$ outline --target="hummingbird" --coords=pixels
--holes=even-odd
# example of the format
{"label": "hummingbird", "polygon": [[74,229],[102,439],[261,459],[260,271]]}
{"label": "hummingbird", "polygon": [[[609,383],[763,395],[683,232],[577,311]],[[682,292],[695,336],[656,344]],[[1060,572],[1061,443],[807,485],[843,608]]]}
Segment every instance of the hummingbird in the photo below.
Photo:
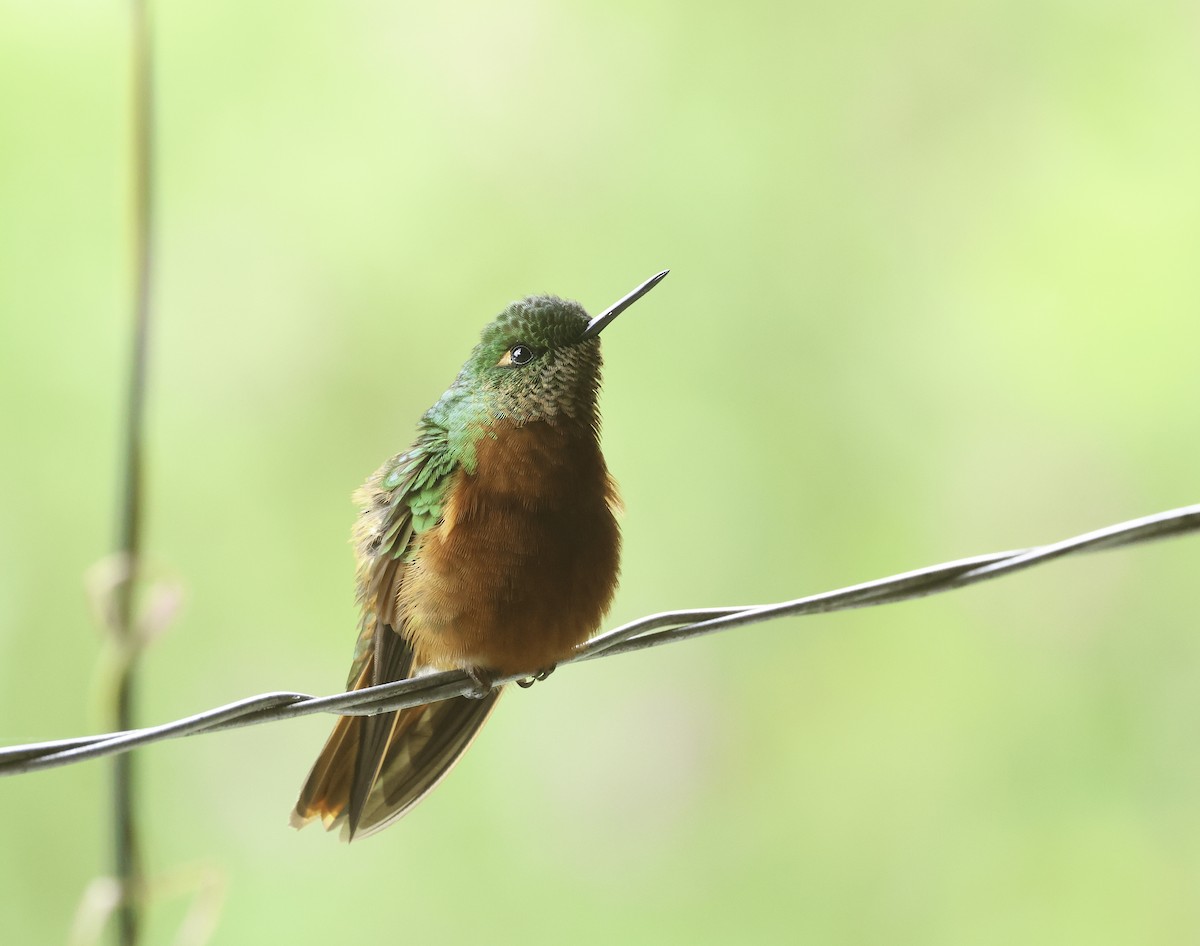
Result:
{"label": "hummingbird", "polygon": [[513,302],[489,324],[453,383],[420,419],[412,447],[384,463],[353,496],[361,508],[353,532],[360,628],[347,688],[360,689],[439,670],[464,669],[477,684],[477,693],[376,715],[340,717],[309,775],[290,818],[296,829],[319,817],[328,831],[340,827],[345,841],[382,831],[423,799],[452,768],[494,709],[502,689],[490,686],[497,677],[523,674],[522,686],[544,678],[593,635],[611,604],[618,578],[620,535],[616,517],[621,502],[599,446],[600,334],[616,317],[666,277],[663,270],[592,319],[580,304],[546,294]]}

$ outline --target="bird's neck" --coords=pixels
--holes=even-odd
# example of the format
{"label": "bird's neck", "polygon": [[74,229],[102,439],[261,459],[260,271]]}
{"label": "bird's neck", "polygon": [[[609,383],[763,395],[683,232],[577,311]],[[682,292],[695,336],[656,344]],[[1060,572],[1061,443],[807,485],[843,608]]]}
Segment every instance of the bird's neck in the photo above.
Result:
{"label": "bird's neck", "polygon": [[526,438],[518,432],[530,427],[536,442],[556,442],[577,454],[600,456],[598,442],[598,414],[594,397],[548,399],[528,396],[523,397],[478,386],[455,385],[427,412],[426,421],[446,431],[448,447],[470,473],[474,473],[481,444],[486,440],[504,442],[510,441],[515,445],[526,442]]}
{"label": "bird's neck", "polygon": [[595,427],[561,419],[556,422],[543,419],[520,424],[502,418],[484,427],[474,445],[475,469],[469,470],[493,499],[505,496],[519,501],[531,509],[549,509],[573,506],[584,496],[607,497],[613,489],[599,443]]}

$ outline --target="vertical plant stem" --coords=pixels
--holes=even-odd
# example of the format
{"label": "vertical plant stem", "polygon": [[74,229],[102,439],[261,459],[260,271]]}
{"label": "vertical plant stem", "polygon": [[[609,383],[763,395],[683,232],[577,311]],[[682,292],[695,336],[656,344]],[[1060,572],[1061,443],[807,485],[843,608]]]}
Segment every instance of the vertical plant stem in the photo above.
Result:
{"label": "vertical plant stem", "polygon": [[[148,0],[131,0],[132,103],[134,298],[132,345],[123,452],[123,474],[119,504],[117,549],[124,566],[123,580],[115,587],[114,614],[119,658],[113,712],[113,727],[126,731],[135,725],[136,673],[141,645],[135,622],[135,588],[138,580],[142,518],[143,435],[150,308],[153,232],[153,142],[152,45]],[[134,756],[127,753],[114,759],[112,790],[113,814],[113,868],[122,892],[116,918],[120,946],[136,946],[139,939],[143,881],[137,831]]]}

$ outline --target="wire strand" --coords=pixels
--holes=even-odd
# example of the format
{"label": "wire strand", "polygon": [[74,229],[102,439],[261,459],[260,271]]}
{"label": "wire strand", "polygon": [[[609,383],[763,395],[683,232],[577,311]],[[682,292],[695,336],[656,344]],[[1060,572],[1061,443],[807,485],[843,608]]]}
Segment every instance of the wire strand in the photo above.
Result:
{"label": "wire strand", "polygon": [[[566,664],[635,651],[772,620],[896,603],[956,589],[1079,553],[1128,546],[1200,530],[1200,504],[1146,516],[1038,547],[970,557],[774,604],[663,612],[644,617],[592,638]],[[370,715],[428,703],[474,692],[478,685],[462,671],[446,671],[324,697],[292,692],[274,692],[251,697],[161,725],[113,733],[0,748],[0,776],[10,776],[122,753],[163,740],[266,723],[319,713]],[[513,682],[520,674],[497,678],[494,685]]]}

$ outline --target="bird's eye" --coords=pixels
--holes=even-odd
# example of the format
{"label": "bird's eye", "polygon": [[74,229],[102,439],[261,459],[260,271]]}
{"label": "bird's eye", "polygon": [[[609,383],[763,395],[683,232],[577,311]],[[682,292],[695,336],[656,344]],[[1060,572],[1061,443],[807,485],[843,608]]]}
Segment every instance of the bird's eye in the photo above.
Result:
{"label": "bird's eye", "polygon": [[501,365],[521,366],[527,364],[533,360],[536,354],[534,350],[529,346],[521,343],[517,343],[508,350],[500,361]]}

